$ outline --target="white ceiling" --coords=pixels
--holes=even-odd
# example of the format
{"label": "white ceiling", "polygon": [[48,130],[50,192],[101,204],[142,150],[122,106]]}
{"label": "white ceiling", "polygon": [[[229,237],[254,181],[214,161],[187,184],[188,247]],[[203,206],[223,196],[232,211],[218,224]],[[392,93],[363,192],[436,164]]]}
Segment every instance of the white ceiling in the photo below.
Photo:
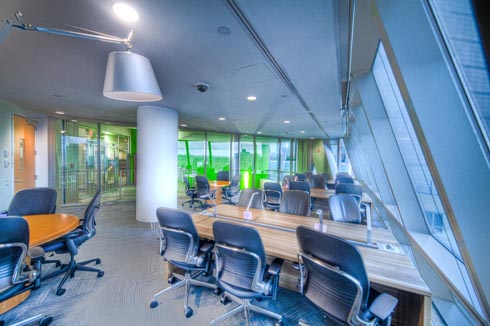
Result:
{"label": "white ceiling", "polygon": [[[128,1],[140,12],[140,20],[133,24],[121,22],[111,11],[112,0],[46,0],[42,1],[22,0],[1,0],[0,5],[0,18],[13,19],[15,11],[23,12],[25,22],[38,26],[73,30],[72,25],[125,38],[134,27],[133,51],[151,59],[164,99],[150,104],[176,109],[179,114],[179,122],[187,124],[189,128],[245,133],[255,133],[259,131],[264,135],[305,138],[336,138],[342,135],[341,108],[341,81],[345,79],[347,33],[348,11],[335,0],[286,1],[282,0],[234,0],[237,5],[295,88],[296,95],[279,75],[277,69],[265,55],[226,0],[152,0]],[[136,124],[136,109],[141,103],[115,101],[102,96],[102,91],[107,54],[112,51],[126,49],[120,45],[22,30],[13,29],[0,45],[0,98],[32,111],[53,115],[56,110],[64,111],[69,118]],[[206,93],[199,93],[193,85],[199,81],[211,85]],[[216,30],[221,26],[226,26],[232,32],[228,35],[221,35]],[[254,102],[246,101],[247,95],[255,95],[259,99]],[[290,124],[284,125],[283,120],[291,120]],[[225,117],[226,121],[219,121],[217,117]]]}

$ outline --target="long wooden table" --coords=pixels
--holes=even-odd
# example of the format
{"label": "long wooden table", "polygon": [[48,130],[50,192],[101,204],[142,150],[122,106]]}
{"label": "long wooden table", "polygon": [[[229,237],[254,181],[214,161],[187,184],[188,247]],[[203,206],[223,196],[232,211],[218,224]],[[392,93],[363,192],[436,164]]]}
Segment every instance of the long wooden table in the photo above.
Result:
{"label": "long wooden table", "polygon": [[[395,312],[393,325],[430,325],[431,292],[410,260],[405,254],[389,252],[362,246],[358,246],[359,251],[361,252],[372,288],[392,294],[400,300],[399,307]],[[212,226],[215,220],[224,220],[254,227],[259,232],[267,255],[284,259],[289,262],[297,262],[298,246],[295,232],[296,226],[303,225],[314,227],[318,219],[261,210],[251,209],[253,219],[249,220],[242,219],[244,208],[227,205],[221,205],[217,207],[217,217],[210,217],[199,214],[194,214],[193,219],[201,237],[213,240]],[[324,221],[327,233],[347,239],[361,242],[365,240],[366,226],[328,221]],[[399,246],[389,230],[374,228],[372,241],[389,243]],[[298,275],[291,275],[289,284],[281,282],[281,285],[295,290],[294,285]],[[283,274],[291,274],[290,270],[283,268]]]}
{"label": "long wooden table", "polygon": [[[74,230],[80,223],[79,218],[73,215],[65,214],[41,214],[39,215],[34,215],[22,216],[27,220],[29,227],[29,236],[30,234],[29,243],[30,247],[41,245],[50,241],[52,241]],[[29,297],[31,291],[26,291],[21,294],[4,301],[0,303],[0,314],[9,310],[21,303]]]}
{"label": "long wooden table", "polygon": [[[311,188],[310,191],[310,195],[312,198],[321,199],[327,199],[334,195],[335,195],[335,189],[327,189],[315,188]],[[371,205],[372,203],[372,199],[365,193],[362,194],[361,202],[366,203]]]}

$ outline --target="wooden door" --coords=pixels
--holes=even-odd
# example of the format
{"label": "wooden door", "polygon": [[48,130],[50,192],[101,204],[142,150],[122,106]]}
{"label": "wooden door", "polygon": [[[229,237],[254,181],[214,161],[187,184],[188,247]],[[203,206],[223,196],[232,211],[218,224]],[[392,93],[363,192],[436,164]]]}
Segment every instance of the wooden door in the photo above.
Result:
{"label": "wooden door", "polygon": [[35,187],[35,126],[29,123],[27,119],[16,115],[14,115],[14,184],[14,191],[16,192],[22,189]]}

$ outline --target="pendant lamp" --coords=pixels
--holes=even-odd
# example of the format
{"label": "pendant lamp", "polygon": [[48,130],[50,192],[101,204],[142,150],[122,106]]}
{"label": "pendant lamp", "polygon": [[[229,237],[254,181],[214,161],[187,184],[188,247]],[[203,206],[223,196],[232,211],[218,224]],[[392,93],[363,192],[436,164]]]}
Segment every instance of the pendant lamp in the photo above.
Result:
{"label": "pendant lamp", "polygon": [[124,101],[145,102],[158,101],[162,99],[162,95],[149,59],[143,56],[127,51],[115,51],[110,53],[109,52],[103,91],[104,96],[112,99]]}

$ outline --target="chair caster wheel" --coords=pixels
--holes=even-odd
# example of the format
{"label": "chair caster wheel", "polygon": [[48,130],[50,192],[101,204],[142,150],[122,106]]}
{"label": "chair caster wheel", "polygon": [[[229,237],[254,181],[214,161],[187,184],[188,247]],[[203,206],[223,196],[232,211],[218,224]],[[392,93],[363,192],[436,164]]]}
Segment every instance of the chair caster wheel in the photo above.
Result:
{"label": "chair caster wheel", "polygon": [[193,312],[192,308],[188,307],[186,307],[184,311],[184,314],[186,318],[190,318],[192,316]]}
{"label": "chair caster wheel", "polygon": [[157,300],[153,299],[150,303],[150,305],[149,305],[151,309],[153,309],[157,307],[158,307],[159,303]]}
{"label": "chair caster wheel", "polygon": [[282,320],[277,320],[276,322],[275,320],[274,326],[283,326],[283,324]]}
{"label": "chair caster wheel", "polygon": [[225,305],[229,302],[229,298],[225,295],[223,295],[220,299],[220,303],[224,305]]}
{"label": "chair caster wheel", "polygon": [[39,322],[39,325],[42,326],[46,326],[50,324],[53,320],[53,318],[49,316],[47,316],[43,317]]}
{"label": "chair caster wheel", "polygon": [[217,287],[217,289],[216,287],[213,291],[215,295],[219,295],[223,292],[222,291],[221,289]]}
{"label": "chair caster wheel", "polygon": [[98,258],[95,260],[95,264],[97,265],[101,264],[101,260],[102,259]]}
{"label": "chair caster wheel", "polygon": [[97,273],[97,277],[99,277],[99,278],[104,276],[105,272],[104,274],[104,271],[101,271]]}
{"label": "chair caster wheel", "polygon": [[57,292],[55,294],[58,296],[60,296],[64,294],[66,290],[62,288],[59,289],[55,291]]}
{"label": "chair caster wheel", "polygon": [[168,279],[168,284],[174,284],[176,282],[177,278],[173,276],[170,276]]}

